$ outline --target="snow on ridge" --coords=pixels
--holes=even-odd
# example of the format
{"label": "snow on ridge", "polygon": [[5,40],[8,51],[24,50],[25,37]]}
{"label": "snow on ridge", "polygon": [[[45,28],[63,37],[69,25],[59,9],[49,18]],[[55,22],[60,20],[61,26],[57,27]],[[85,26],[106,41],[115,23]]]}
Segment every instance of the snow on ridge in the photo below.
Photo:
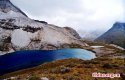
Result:
{"label": "snow on ridge", "polygon": [[7,13],[1,12],[0,10],[0,19],[15,19],[14,25],[21,27],[25,27],[29,26],[33,28],[41,28],[45,26],[43,23],[37,22],[25,16],[18,12],[10,11]]}
{"label": "snow on ridge", "polygon": [[20,17],[26,17],[23,15],[19,12],[10,11],[6,13],[0,11],[0,19],[15,18]]}
{"label": "snow on ridge", "polygon": [[25,27],[29,26],[33,28],[41,28],[45,26],[44,24],[37,22],[29,18],[25,18],[22,17],[18,18],[14,18],[15,20],[14,24],[18,26]]}

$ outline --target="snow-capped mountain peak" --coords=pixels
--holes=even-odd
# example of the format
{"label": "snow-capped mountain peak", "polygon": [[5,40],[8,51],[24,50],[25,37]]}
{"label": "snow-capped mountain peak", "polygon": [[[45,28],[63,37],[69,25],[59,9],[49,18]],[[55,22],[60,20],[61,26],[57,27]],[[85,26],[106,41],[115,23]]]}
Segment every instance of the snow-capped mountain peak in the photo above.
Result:
{"label": "snow-capped mountain peak", "polygon": [[48,22],[36,20],[31,19],[24,13],[18,8],[11,3],[10,0],[0,0],[0,48],[1,46],[3,47],[0,51],[4,51],[9,52],[13,50],[13,51],[22,50],[41,50],[57,49],[63,47],[63,48],[70,47],[71,44],[75,44],[85,47],[83,46],[88,46],[87,44],[79,40],[82,38],[79,35],[74,29],[67,27],[62,28],[55,25],[50,24],[46,23]]}

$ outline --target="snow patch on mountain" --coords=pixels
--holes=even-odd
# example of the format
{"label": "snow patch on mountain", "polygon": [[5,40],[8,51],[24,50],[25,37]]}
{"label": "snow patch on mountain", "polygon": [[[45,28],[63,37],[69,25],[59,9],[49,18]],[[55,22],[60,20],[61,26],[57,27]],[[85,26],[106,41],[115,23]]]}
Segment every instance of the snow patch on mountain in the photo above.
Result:
{"label": "snow patch on mountain", "polygon": [[24,47],[28,45],[30,42],[30,38],[26,31],[24,31],[21,29],[16,29],[18,30],[14,30],[12,34],[12,38],[11,36],[12,40],[11,41],[13,45],[20,47]]}
{"label": "snow patch on mountain", "polygon": [[13,18],[26,17],[23,15],[19,12],[10,11],[6,13],[0,11],[0,19],[4,19]]}

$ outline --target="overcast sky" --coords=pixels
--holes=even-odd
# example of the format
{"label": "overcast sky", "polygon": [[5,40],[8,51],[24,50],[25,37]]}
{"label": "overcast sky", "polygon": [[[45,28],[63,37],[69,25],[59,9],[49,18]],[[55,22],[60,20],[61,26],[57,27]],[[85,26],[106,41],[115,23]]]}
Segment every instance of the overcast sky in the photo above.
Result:
{"label": "overcast sky", "polygon": [[27,14],[30,18],[47,21],[47,22],[51,24],[55,24],[59,26],[69,26],[77,30],[78,31],[95,30],[106,30],[112,27],[113,23],[117,22],[115,21],[125,22],[125,7],[124,5],[125,1],[123,0],[11,0],[12,2]]}

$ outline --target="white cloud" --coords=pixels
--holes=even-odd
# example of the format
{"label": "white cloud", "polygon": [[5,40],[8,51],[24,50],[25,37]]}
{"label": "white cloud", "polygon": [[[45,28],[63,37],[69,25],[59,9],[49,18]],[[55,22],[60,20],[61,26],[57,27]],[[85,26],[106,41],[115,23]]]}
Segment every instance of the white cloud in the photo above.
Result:
{"label": "white cloud", "polygon": [[125,20],[125,11],[124,0],[31,0],[33,1],[25,0],[11,0],[11,1],[23,10],[29,15],[29,17],[36,19],[43,20],[47,21],[48,23],[55,24],[61,26],[68,26],[72,27],[77,30],[83,31],[88,30],[106,30],[110,28],[116,21],[120,21],[124,22]]}

